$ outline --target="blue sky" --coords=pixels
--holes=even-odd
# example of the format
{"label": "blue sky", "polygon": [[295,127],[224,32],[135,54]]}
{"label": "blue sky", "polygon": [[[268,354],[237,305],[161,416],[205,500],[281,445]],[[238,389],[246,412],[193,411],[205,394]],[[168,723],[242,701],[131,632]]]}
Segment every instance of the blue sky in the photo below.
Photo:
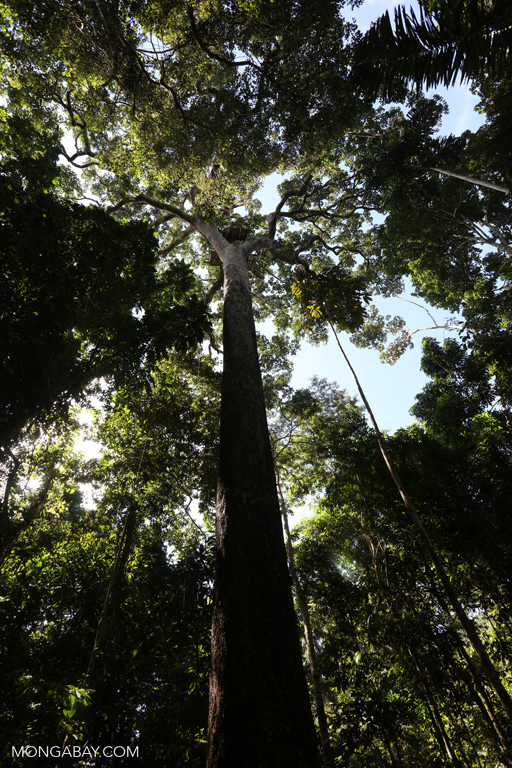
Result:
{"label": "blue sky", "polygon": [[[433,336],[442,341],[447,332],[437,330],[414,334],[414,349],[408,350],[394,366],[380,362],[378,350],[356,349],[348,340],[348,334],[342,333],[340,339],[357,374],[381,429],[393,432],[398,428],[407,426],[413,419],[409,412],[415,398],[427,381],[420,369],[421,351],[421,341],[424,336]],[[295,359],[295,369],[292,385],[297,388],[307,386],[311,376],[316,375],[334,381],[351,395],[356,395],[356,388],[351,375],[333,339],[327,345],[315,347],[305,344]],[[443,118],[442,132],[458,135],[468,129],[476,129],[483,121],[482,116],[475,112],[477,98],[471,94],[468,85],[435,89],[448,103],[450,113]],[[384,314],[403,316],[406,321],[407,328],[415,329],[433,325],[425,310],[396,298],[374,301]],[[391,10],[401,3],[382,0],[365,0],[362,6],[351,13],[363,31],[386,10]],[[272,203],[277,202],[277,196],[272,196],[269,183],[268,190],[262,198],[264,211],[272,210]],[[437,322],[443,324],[448,318],[446,311],[429,308]],[[420,302],[417,298],[404,294],[405,297]]]}

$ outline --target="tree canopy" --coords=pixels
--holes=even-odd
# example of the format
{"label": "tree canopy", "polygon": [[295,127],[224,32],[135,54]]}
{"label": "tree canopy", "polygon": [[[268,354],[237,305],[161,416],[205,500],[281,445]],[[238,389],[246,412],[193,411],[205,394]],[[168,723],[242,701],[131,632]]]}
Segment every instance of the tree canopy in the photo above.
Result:
{"label": "tree canopy", "polygon": [[[0,532],[3,759],[21,765],[20,747],[57,748],[65,766],[141,765],[270,768],[355,766],[512,766],[510,457],[511,453],[510,148],[507,143],[509,12],[506,2],[422,2],[420,17],[399,7],[361,36],[342,1],[141,2],[8,0],[1,5],[0,197],[1,501]],[[402,292],[407,278],[417,300],[448,313],[444,339],[424,338],[422,368],[429,379],[411,410],[417,421],[393,434],[381,433],[359,384],[363,407],[340,386],[315,377],[302,390],[291,387],[293,355],[304,341],[319,344],[346,331],[356,345],[377,348],[390,363],[406,352],[413,339],[403,318],[383,315],[376,303]],[[488,119],[482,129],[457,136],[439,135],[444,100],[408,89],[454,82],[458,77],[471,81]],[[275,177],[279,200],[272,209],[259,201],[262,182]],[[98,455],[89,459],[78,449],[85,434],[97,443]],[[314,513],[290,532],[293,512],[308,504]]]}

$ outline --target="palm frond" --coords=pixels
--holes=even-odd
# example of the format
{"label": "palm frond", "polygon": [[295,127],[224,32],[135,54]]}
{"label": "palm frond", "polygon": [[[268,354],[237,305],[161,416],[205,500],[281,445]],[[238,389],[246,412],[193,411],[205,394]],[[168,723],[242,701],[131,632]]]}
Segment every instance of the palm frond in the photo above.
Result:
{"label": "palm frond", "polygon": [[359,43],[354,71],[355,81],[374,95],[392,96],[395,89],[412,84],[424,88],[453,85],[459,77],[462,82],[476,78],[483,73],[499,78],[511,69],[510,57],[512,46],[512,3],[508,0],[494,0],[488,4],[481,0],[439,0],[434,5],[436,10],[428,13],[422,9],[418,17],[413,9],[407,10],[401,6],[395,9],[393,26],[388,12],[379,18]]}

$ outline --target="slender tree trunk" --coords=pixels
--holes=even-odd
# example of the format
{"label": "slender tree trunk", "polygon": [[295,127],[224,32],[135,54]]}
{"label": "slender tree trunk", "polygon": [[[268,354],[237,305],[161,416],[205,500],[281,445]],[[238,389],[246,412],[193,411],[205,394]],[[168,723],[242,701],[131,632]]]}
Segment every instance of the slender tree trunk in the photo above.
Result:
{"label": "slender tree trunk", "polygon": [[312,678],[315,704],[323,758],[324,768],[334,768],[334,762],[331,749],[327,719],[325,711],[323,694],[321,682],[321,674],[315,648],[310,615],[307,600],[302,589],[295,566],[295,562],[286,506],[278,478],[277,483],[278,492],[281,503],[281,508],[284,525],[289,568],[304,628],[304,634]]}
{"label": "slender tree trunk", "polygon": [[426,701],[438,740],[442,749],[451,763],[459,768],[461,764],[454,751],[444,725],[442,717],[430,687],[428,682],[422,672],[410,648],[408,652],[412,654],[420,676],[420,680],[424,691]]}
{"label": "slender tree trunk", "polygon": [[[503,763],[508,768],[512,768],[512,762],[511,758],[512,750],[510,745],[510,741],[500,723],[494,711],[492,703],[487,692],[480,679],[480,675],[468,653],[462,639],[456,634],[457,648],[467,668],[471,679],[467,681],[468,687],[476,703],[489,726],[496,746],[503,753],[499,756]],[[431,581],[433,591],[440,605],[448,616],[450,612],[448,605],[440,592],[434,579],[432,577]]]}
{"label": "slender tree trunk", "polygon": [[410,517],[418,532],[424,547],[432,562],[450,604],[458,618],[470,642],[480,661],[482,669],[509,718],[512,720],[512,698],[501,682],[500,677],[489,656],[472,620],[468,616],[459,600],[448,575],[413,504],[407,493],[385,446],[380,430],[357,377],[340,343],[334,327],[330,324],[340,350],[352,374],[375,431],[377,440],[385,463],[406,507]]}
{"label": "slender tree trunk", "polygon": [[[483,768],[479,753],[472,734],[471,728],[468,726],[466,717],[457,695],[455,693],[450,704],[450,708],[453,714],[451,720],[456,722],[458,727],[455,730],[454,738],[458,743],[458,750],[465,762],[469,766],[476,766],[476,768]],[[449,676],[455,665],[452,658],[450,665],[444,664]],[[458,681],[454,679],[454,690],[456,690],[456,685]],[[470,749],[472,756],[470,759],[468,753]]]}
{"label": "slender tree trunk", "polygon": [[83,684],[84,688],[97,688],[99,675],[105,677],[114,657],[113,650],[116,614],[119,608],[121,590],[126,563],[131,552],[134,534],[137,526],[137,508],[132,504],[128,511],[119,537],[113,566],[101,615]]}
{"label": "slender tree trunk", "polygon": [[443,719],[430,685],[424,668],[416,652],[403,632],[399,614],[395,607],[391,592],[389,581],[386,576],[387,584],[387,591],[382,582],[376,552],[376,548],[369,534],[363,530],[363,535],[366,541],[372,558],[375,576],[382,596],[395,622],[398,633],[403,644],[412,660],[416,669],[420,683],[424,693],[425,701],[441,750],[453,765],[460,767],[460,763],[454,751],[444,725]]}
{"label": "slender tree trunk", "polygon": [[[97,629],[86,672],[81,686],[92,691],[90,705],[82,715],[82,723],[85,727],[89,743],[115,746],[117,742],[116,731],[116,660],[115,645],[116,615],[119,609],[125,566],[131,551],[135,532],[137,527],[137,508],[132,503],[127,512],[117,543],[114,561]],[[69,757],[61,760],[58,764],[70,768],[76,764],[76,759]],[[70,737],[66,734],[62,747],[66,746]]]}
{"label": "slender tree trunk", "polygon": [[137,526],[138,509],[132,502],[127,512],[116,549],[115,558],[88,666],[83,683],[83,687],[94,691],[91,698],[91,703],[85,714],[86,727],[91,742],[115,745],[119,742],[116,735],[117,725],[116,700],[117,681],[116,632],[116,623],[121,603],[121,594],[126,564],[131,551]]}
{"label": "slender tree trunk", "polygon": [[221,258],[224,269],[224,365],[222,386],[219,472],[216,521],[217,555],[215,591],[212,627],[212,665],[210,689],[208,768],[316,768],[320,763],[304,670],[287,564],[257,349],[249,281],[242,247],[229,244],[209,227],[201,227]]}
{"label": "slender tree trunk", "polygon": [[458,649],[462,656],[467,666],[473,682],[473,688],[467,683],[473,695],[474,700],[493,733],[497,747],[504,751],[500,758],[508,768],[512,768],[511,751],[507,742],[507,737],[498,720],[495,714],[490,700],[485,689],[481,683],[477,672],[462,643],[460,643]]}
{"label": "slender tree trunk", "polygon": [[14,461],[14,465],[8,476],[3,502],[0,508],[0,566],[8,559],[18,537],[22,531],[30,527],[34,521],[42,512],[55,479],[56,473],[54,466],[50,469],[42,484],[31,501],[23,511],[21,520],[15,521],[9,517],[9,495],[15,483],[20,462],[8,451]]}
{"label": "slender tree trunk", "polygon": [[507,194],[511,191],[507,188],[484,180],[478,179],[444,169],[432,166],[423,166],[427,169],[433,171],[459,179],[471,184],[484,187]]}

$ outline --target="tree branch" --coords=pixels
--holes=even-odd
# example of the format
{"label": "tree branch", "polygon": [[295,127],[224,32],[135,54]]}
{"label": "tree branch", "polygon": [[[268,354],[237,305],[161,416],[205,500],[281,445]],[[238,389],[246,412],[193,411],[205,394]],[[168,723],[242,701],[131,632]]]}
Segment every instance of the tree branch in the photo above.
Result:
{"label": "tree branch", "polygon": [[[175,248],[185,242],[191,234],[195,233],[195,227],[190,226],[185,230],[166,247],[158,251],[158,255],[162,256],[166,255]],[[174,216],[173,214],[169,214],[168,216],[162,218],[166,219]]]}
{"label": "tree branch", "polygon": [[305,268],[310,275],[312,272],[309,265],[307,261],[306,261],[300,257],[300,249],[294,251],[293,258],[287,256],[283,254],[278,253],[272,245],[269,251],[274,260],[281,261],[288,264],[292,265],[299,264]]}
{"label": "tree branch", "polygon": [[266,236],[264,236],[252,241],[247,241],[243,243],[242,250],[245,258],[251,253],[256,252],[262,250],[270,250],[273,245],[273,240]]}
{"label": "tree branch", "polygon": [[88,168],[94,165],[98,165],[98,162],[93,160],[84,164],[80,164],[75,162],[75,158],[83,156],[93,156],[96,154],[82,151],[77,151],[70,157],[62,145],[60,149],[59,154],[65,157],[67,161],[77,168],[82,169]]}
{"label": "tree branch", "polygon": [[200,48],[211,58],[232,67],[251,66],[260,72],[261,72],[261,68],[249,59],[241,61],[234,61],[226,58],[212,51],[201,38],[195,19],[192,8],[188,6],[187,11],[193,36]]}
{"label": "tree branch", "polygon": [[219,276],[216,279],[203,298],[203,304],[208,305],[217,291],[221,289],[223,285],[224,279],[223,271],[222,267],[221,267]]}
{"label": "tree branch", "polygon": [[3,514],[7,515],[10,494],[13,488],[14,487],[20,464],[19,458],[13,454],[9,447],[4,447],[3,451],[11,460],[14,464],[8,474],[4,494],[1,506],[2,512]]}
{"label": "tree branch", "polygon": [[163,210],[167,211],[175,217],[180,219],[188,224],[197,231],[199,231],[196,225],[198,222],[196,218],[190,215],[173,205],[152,198],[142,193],[134,197],[122,199],[121,201],[114,206],[108,208],[107,211],[110,213],[116,212],[126,205],[133,204],[145,204],[158,210]]}
{"label": "tree branch", "polygon": [[281,215],[282,209],[290,197],[302,196],[306,194],[309,185],[312,179],[312,175],[311,173],[307,175],[302,186],[298,189],[287,191],[282,197],[274,212],[268,215],[267,219],[268,223],[268,231],[270,239],[274,241],[278,219]]}

